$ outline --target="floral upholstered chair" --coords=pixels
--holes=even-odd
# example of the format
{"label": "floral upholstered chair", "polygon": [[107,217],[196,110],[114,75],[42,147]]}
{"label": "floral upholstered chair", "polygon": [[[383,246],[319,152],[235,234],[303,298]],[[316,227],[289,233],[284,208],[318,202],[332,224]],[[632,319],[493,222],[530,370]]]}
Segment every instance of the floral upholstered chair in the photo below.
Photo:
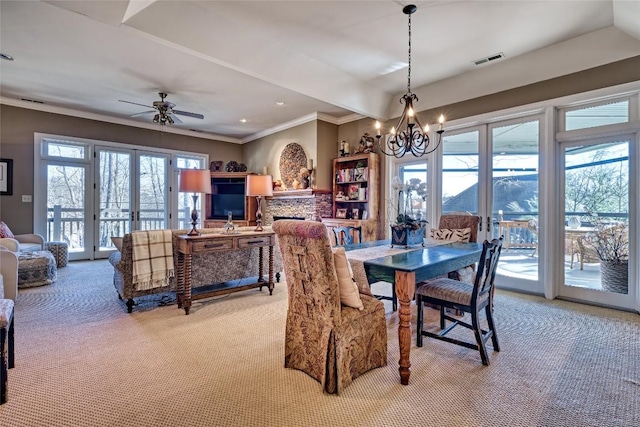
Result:
{"label": "floral upholstered chair", "polygon": [[339,393],[357,377],[372,369],[387,365],[387,342],[386,319],[383,303],[372,296],[354,292],[361,302],[359,309],[341,303],[340,289],[344,290],[338,279],[334,257],[329,241],[326,226],[320,222],[288,220],[274,222],[273,229],[277,235],[282,256],[288,292],[288,305],[285,344],[285,367],[301,370],[320,382],[325,393]]}

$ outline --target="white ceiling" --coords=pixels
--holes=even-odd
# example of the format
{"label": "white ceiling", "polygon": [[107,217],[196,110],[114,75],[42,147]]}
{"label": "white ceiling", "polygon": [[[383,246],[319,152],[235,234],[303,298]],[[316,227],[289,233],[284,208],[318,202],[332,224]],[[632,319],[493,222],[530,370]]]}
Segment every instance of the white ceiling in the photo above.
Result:
{"label": "white ceiling", "polygon": [[[339,124],[363,115],[382,120],[399,115],[399,98],[407,89],[407,16],[401,12],[407,1],[1,1],[0,52],[14,56],[15,61],[0,61],[0,94],[2,103],[156,129],[151,114],[130,118],[147,108],[118,101],[122,99],[150,106],[161,91],[167,92],[176,109],[204,114],[204,120],[180,116],[184,122],[166,130],[202,136],[240,143],[316,116]],[[640,1],[460,1],[414,1],[419,10],[412,16],[412,90],[419,96],[418,111],[464,100],[640,55]],[[501,52],[506,58],[477,67],[472,61]],[[38,100],[45,104],[35,104],[21,99]]]}

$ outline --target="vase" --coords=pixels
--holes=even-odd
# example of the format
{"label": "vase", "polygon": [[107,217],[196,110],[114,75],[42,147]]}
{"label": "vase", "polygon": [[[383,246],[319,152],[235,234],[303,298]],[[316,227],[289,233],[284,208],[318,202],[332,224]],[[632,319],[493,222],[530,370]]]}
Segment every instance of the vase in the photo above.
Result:
{"label": "vase", "polygon": [[408,227],[402,226],[391,226],[391,247],[395,246],[394,245],[407,247],[417,245],[423,245],[424,241],[426,225],[424,223],[420,228],[416,229],[412,229]]}
{"label": "vase", "polygon": [[624,294],[628,294],[628,260],[620,261],[616,261],[600,260],[601,280],[601,284],[604,291]]}

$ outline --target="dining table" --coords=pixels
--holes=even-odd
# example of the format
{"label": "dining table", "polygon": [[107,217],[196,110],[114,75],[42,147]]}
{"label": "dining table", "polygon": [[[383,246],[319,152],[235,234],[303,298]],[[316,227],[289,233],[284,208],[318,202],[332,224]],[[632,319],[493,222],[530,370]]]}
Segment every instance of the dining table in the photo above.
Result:
{"label": "dining table", "polygon": [[345,245],[346,255],[354,271],[355,278],[358,269],[363,269],[369,284],[382,281],[394,284],[396,294],[399,304],[398,338],[400,351],[399,370],[401,384],[408,385],[410,376],[411,322],[411,302],[414,297],[416,285],[426,280],[445,275],[449,272],[471,265],[479,261],[482,250],[482,243],[471,243],[432,241],[425,244],[412,247],[391,247],[391,240],[379,240],[357,244]]}

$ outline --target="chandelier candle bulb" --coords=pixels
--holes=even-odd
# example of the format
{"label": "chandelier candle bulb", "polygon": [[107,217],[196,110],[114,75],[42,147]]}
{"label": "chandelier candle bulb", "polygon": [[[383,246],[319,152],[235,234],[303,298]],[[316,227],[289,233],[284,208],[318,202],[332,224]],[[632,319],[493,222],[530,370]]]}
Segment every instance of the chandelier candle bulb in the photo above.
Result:
{"label": "chandelier candle bulb", "polygon": [[268,175],[268,166],[264,166],[263,169],[263,175]]}
{"label": "chandelier candle bulb", "polygon": [[313,169],[313,159],[309,158],[311,159],[308,159],[307,165],[307,169],[310,171],[314,170]]}

